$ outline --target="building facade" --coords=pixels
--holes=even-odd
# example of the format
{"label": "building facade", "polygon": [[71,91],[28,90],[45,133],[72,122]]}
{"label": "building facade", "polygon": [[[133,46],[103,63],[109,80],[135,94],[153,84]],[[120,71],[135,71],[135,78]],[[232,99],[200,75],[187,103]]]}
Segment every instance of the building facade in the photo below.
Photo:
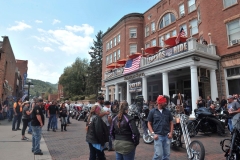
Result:
{"label": "building facade", "polygon": [[[205,99],[209,94],[215,102],[217,97],[221,98],[222,95],[236,94],[240,94],[240,11],[239,0],[221,0],[217,1],[195,0],[184,0],[180,1],[162,0],[156,4],[144,13],[132,13],[124,16],[103,35],[103,52],[102,75],[103,79],[102,88],[105,94],[107,100],[126,100],[131,103],[136,95],[143,95],[144,100],[148,100],[155,101],[158,95],[161,94],[172,96],[179,93],[183,94],[185,99],[191,99],[192,110],[197,107],[196,102],[200,95]],[[141,58],[140,66],[139,70],[127,75],[123,74],[124,67],[110,70],[106,67],[120,59],[128,59],[128,56],[138,52],[145,54],[144,49],[155,46],[159,46],[163,48],[153,55]],[[188,38],[187,41],[178,45],[169,47],[165,45],[164,40],[174,36],[177,36],[181,29],[185,30],[185,34]]]}

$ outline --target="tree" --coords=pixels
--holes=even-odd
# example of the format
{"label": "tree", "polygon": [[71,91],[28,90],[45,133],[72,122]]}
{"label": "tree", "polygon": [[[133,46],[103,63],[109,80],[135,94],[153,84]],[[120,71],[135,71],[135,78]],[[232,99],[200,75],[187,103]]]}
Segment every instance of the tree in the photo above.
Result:
{"label": "tree", "polygon": [[89,52],[91,59],[90,64],[88,68],[88,89],[89,93],[95,93],[97,97],[99,91],[101,87],[102,73],[102,55],[103,47],[102,40],[103,32],[101,31],[99,31],[96,36],[96,40],[93,40],[93,46],[92,46],[89,48],[93,51],[91,52]]}

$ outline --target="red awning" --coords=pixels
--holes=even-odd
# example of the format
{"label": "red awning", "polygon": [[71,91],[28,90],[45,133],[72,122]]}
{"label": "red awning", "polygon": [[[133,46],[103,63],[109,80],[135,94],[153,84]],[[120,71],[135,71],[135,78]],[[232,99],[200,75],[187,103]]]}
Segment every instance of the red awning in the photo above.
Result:
{"label": "red awning", "polygon": [[[178,36],[175,36],[171,37],[167,39],[164,41],[166,45],[174,46],[177,45],[175,41],[177,37]],[[187,37],[180,37],[179,42],[181,43],[182,42],[186,42]]]}

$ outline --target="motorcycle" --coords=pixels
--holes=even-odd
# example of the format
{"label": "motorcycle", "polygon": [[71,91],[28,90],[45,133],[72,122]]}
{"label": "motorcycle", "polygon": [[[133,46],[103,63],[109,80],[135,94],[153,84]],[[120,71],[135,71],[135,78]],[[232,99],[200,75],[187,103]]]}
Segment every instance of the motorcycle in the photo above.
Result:
{"label": "motorcycle", "polygon": [[226,160],[239,160],[240,158],[240,113],[237,113],[232,119],[233,131],[231,135],[231,139],[225,139],[220,142],[220,145],[222,149],[225,154]]}
{"label": "motorcycle", "polygon": [[79,115],[77,120],[80,121],[81,119],[85,119],[86,116],[89,111],[90,111],[88,106],[84,105],[83,104],[82,109]]}
{"label": "motorcycle", "polygon": [[[219,121],[219,119],[213,115],[212,114],[207,108],[203,107],[194,110],[195,114],[195,120],[190,120],[187,125],[190,136],[191,137],[197,136],[198,132],[209,133],[209,132],[216,133],[217,131],[217,126],[215,122],[208,118],[214,118]],[[224,122],[222,122],[220,123],[224,126],[225,125]]]}

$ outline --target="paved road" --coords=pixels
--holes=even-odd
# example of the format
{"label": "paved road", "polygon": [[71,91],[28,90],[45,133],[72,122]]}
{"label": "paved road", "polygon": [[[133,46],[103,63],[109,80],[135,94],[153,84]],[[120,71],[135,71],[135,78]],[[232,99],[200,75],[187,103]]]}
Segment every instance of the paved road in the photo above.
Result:
{"label": "paved road", "polygon": [[[60,132],[60,129],[55,133],[51,131],[43,131],[43,136],[48,147],[49,151],[51,155],[54,160],[88,160],[89,156],[89,150],[88,145],[85,140],[86,131],[85,130],[85,123],[82,121],[70,120],[73,122],[67,128],[67,132]],[[202,134],[198,134],[195,138],[192,138],[192,140],[196,139],[200,140],[203,144],[205,148],[206,152],[205,160],[224,160],[224,155],[219,144],[219,142],[225,137],[220,137],[216,135],[207,136]],[[152,157],[154,149],[153,148],[153,144],[144,144],[141,138],[141,141],[137,148],[136,153],[136,160],[150,160]],[[175,148],[171,147],[171,160],[186,160],[187,158],[186,150],[183,148]],[[107,160],[115,160],[115,152],[105,151]]]}

